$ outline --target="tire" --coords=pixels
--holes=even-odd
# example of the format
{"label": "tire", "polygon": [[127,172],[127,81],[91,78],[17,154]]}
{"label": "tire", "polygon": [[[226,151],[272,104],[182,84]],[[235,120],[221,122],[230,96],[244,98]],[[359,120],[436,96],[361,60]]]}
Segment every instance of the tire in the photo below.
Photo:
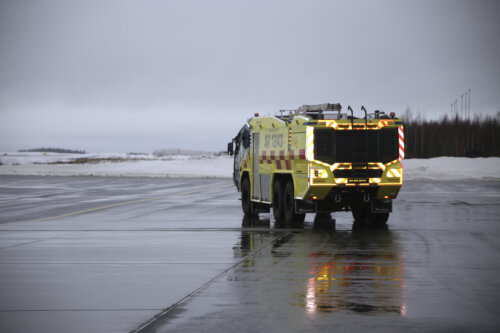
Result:
{"label": "tire", "polygon": [[282,221],[284,218],[284,205],[283,198],[284,194],[283,192],[283,188],[280,181],[279,180],[275,180],[273,187],[273,200],[272,202],[273,214],[275,221]]}
{"label": "tire", "polygon": [[386,225],[389,217],[389,213],[380,213],[376,214],[372,214],[372,216],[371,220],[372,224],[380,226],[385,225]]}
{"label": "tire", "polygon": [[362,207],[353,208],[352,213],[355,223],[360,223],[364,225],[369,225],[376,226],[385,225],[387,222],[389,217],[389,213],[372,213],[369,206],[360,206]]}
{"label": "tire", "polygon": [[307,214],[303,213],[295,213],[295,216],[292,222],[291,221],[291,226],[299,228],[301,228],[304,226],[305,216]]}
{"label": "tire", "polygon": [[313,223],[314,228],[322,229],[327,228],[335,228],[336,223],[334,218],[332,218],[331,213],[316,213],[314,220],[314,225]]}
{"label": "tire", "polygon": [[248,215],[252,214],[251,204],[250,195],[250,184],[249,180],[246,176],[242,181],[241,196],[242,209],[244,213],[244,214]]}
{"label": "tire", "polygon": [[355,222],[362,223],[366,223],[369,218],[369,208],[368,208],[364,206],[360,206],[358,207],[352,208],[352,215],[355,221]]}
{"label": "tire", "polygon": [[305,214],[297,214],[295,211],[295,206],[294,187],[292,181],[287,181],[284,192],[284,212],[285,222],[287,226],[302,227],[305,219]]}

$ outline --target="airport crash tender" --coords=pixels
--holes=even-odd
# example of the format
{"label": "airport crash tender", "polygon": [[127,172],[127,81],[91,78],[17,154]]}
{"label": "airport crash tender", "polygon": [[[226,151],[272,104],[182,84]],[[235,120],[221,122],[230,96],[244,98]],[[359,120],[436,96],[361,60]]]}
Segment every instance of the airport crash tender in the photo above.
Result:
{"label": "airport crash tender", "polygon": [[328,213],[338,211],[352,211],[354,220],[374,224],[385,224],[392,209],[392,200],[396,198],[403,182],[402,160],[404,156],[404,143],[403,122],[392,113],[388,115],[378,110],[369,115],[363,106],[364,118],[354,117],[352,107],[348,107],[349,114],[341,112],[341,104],[302,105],[298,110],[282,110],[278,116],[258,116],[251,117],[228,146],[228,153],[234,156],[234,166],[233,181],[241,195],[242,209],[245,214],[255,214],[261,212],[269,212],[272,206],[275,221],[283,221],[288,225],[303,225],[305,213]]}

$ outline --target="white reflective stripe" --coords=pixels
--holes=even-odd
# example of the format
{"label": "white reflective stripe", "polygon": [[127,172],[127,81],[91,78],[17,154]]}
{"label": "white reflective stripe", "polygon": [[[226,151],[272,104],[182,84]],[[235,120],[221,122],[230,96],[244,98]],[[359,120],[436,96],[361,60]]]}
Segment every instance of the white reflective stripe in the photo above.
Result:
{"label": "white reflective stripe", "polygon": [[401,169],[389,169],[388,172],[388,176],[391,177],[399,177],[397,178],[401,177],[400,170]]}
{"label": "white reflective stripe", "polygon": [[338,178],[334,181],[338,184],[339,184],[343,182],[344,180],[344,178]]}
{"label": "white reflective stripe", "polygon": [[399,142],[399,160],[405,159],[404,158],[404,133],[403,126],[399,126],[398,128]]}
{"label": "white reflective stripe", "polygon": [[307,125],[306,130],[306,159],[310,161],[314,161],[314,134],[313,127]]}
{"label": "white reflective stripe", "polygon": [[330,167],[330,168],[332,172],[338,168],[340,164],[341,163],[336,163],[334,164]]}

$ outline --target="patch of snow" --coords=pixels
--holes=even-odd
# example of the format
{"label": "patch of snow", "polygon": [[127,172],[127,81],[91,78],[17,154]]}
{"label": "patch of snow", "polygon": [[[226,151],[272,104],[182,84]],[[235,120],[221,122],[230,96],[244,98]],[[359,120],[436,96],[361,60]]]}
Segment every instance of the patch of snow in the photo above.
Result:
{"label": "patch of snow", "polygon": [[440,157],[428,159],[411,159],[403,160],[403,171],[405,180],[416,180],[421,179],[442,180],[500,180],[500,158],[496,157],[482,158],[469,158],[447,157]]}
{"label": "patch of snow", "polygon": [[[216,156],[209,154],[200,156],[180,155],[172,155],[161,157],[156,157],[152,155],[131,155],[118,153],[88,154],[26,153],[0,153],[0,175],[33,175],[56,176],[111,176],[134,177],[193,177],[204,178],[208,177],[227,178],[232,178],[232,157],[224,156]],[[83,158],[91,159],[94,163],[70,163]]]}
{"label": "patch of snow", "polygon": [[174,156],[172,155],[181,156],[207,156],[211,155],[210,153],[202,151],[189,150],[175,149],[161,149],[153,151],[153,155],[158,157],[167,156]]}
{"label": "patch of snow", "polygon": [[[210,154],[196,155],[169,155],[161,157],[156,157],[152,155],[104,154],[11,153],[0,153],[0,175],[36,175],[59,176],[111,176],[134,177],[192,177],[203,178],[207,177],[232,178],[233,158],[229,156],[215,156]],[[485,180],[500,181],[500,158],[496,157],[484,158],[470,158],[440,157],[428,159],[408,159],[403,161],[404,180],[442,180],[446,181],[459,180]],[[49,164],[59,162],[70,162],[79,158],[97,159],[101,160],[93,163],[73,164]],[[119,162],[112,161],[119,158]]]}

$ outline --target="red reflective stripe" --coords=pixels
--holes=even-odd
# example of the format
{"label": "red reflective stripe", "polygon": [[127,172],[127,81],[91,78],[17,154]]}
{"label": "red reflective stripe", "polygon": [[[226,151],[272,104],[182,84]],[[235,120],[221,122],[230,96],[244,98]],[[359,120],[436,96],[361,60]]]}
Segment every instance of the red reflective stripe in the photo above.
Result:
{"label": "red reflective stripe", "polygon": [[289,156],[292,161],[294,158],[294,150],[290,150]]}
{"label": "red reflective stripe", "polygon": [[289,160],[285,160],[286,168],[287,169],[291,169],[291,164]]}
{"label": "red reflective stripe", "polygon": [[277,160],[276,163],[277,169],[281,170],[282,169],[281,165],[281,161],[279,160]]}
{"label": "red reflective stripe", "polygon": [[281,160],[285,160],[284,152],[285,151],[281,150],[279,152],[279,159]]}
{"label": "red reflective stripe", "polygon": [[275,152],[273,149],[270,153],[271,160],[276,160]]}
{"label": "red reflective stripe", "polygon": [[299,152],[299,157],[300,159],[304,159],[306,158],[305,155],[305,149],[300,149]]}

